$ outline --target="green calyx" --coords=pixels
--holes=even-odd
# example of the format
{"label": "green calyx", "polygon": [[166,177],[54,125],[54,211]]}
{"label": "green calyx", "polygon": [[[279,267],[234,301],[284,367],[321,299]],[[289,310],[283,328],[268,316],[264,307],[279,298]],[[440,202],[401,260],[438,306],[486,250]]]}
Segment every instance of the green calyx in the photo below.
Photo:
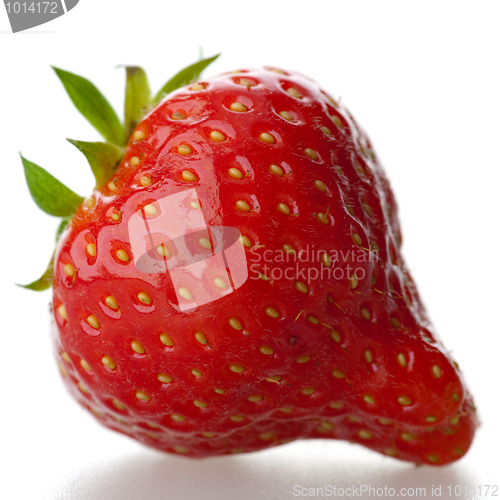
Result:
{"label": "green calyx", "polygon": [[[220,55],[198,61],[185,68],[169,79],[156,95],[152,96],[147,75],[142,68],[135,66],[126,66],[126,79],[124,117],[123,124],[107,100],[93,83],[82,77],[58,68],[53,68],[66,90],[68,95],[75,106],[80,112],[99,133],[106,142],[86,142],[69,139],[67,140],[84,154],[94,175],[97,189],[103,186],[109,179],[120,162],[126,145],[134,129],[148,111],[174,90],[198,80],[202,71]],[[35,203],[47,214],[62,218],[56,237],[57,241],[84,198],[75,193],[40,166],[21,156],[22,161],[29,190]],[[47,268],[39,279],[27,285],[18,285],[31,290],[40,291],[50,288],[53,280],[54,254]]]}

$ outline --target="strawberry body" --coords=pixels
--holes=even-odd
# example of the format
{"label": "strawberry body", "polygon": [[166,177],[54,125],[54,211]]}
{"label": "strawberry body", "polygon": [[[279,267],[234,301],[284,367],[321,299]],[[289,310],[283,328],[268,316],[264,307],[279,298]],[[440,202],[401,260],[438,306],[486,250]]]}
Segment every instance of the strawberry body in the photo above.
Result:
{"label": "strawberry body", "polygon": [[[256,450],[302,438],[346,439],[402,460],[440,465],[459,459],[469,448],[477,423],[473,404],[456,366],[438,340],[403,261],[396,201],[368,138],[347,111],[310,80],[295,73],[263,69],[224,75],[175,91],[140,121],[111,180],[80,205],[59,242],[55,259],[53,307],[57,331],[54,343],[65,380],[74,397],[106,426],[160,450],[196,457]],[[236,228],[241,236],[234,247],[246,278],[237,287],[221,262],[213,267],[201,265],[198,281],[184,275],[141,270],[130,231],[135,216],[153,226],[156,218],[181,224],[201,215],[207,228]],[[173,257],[182,268],[176,242],[158,230],[149,233],[149,261],[163,266]],[[215,253],[200,242],[200,233],[189,230],[188,255],[201,262]],[[167,214],[163,200],[178,196],[182,210]],[[212,300],[197,304],[196,286],[206,289]]]}

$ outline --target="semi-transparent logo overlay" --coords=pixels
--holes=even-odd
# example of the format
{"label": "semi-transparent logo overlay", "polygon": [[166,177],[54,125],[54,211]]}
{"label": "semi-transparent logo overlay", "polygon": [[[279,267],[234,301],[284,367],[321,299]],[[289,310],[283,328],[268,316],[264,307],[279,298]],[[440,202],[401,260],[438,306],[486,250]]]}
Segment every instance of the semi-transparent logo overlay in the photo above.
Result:
{"label": "semi-transparent logo overlay", "polygon": [[188,189],[145,205],[129,219],[128,230],[134,262],[138,270],[148,274],[169,273],[176,296],[176,305],[180,311],[186,312],[204,304],[212,302],[230,294],[246,282],[248,278],[248,269],[244,246],[240,240],[240,233],[237,228],[226,226],[208,226],[205,221],[199,200],[195,189]]}
{"label": "semi-transparent logo overlay", "polygon": [[4,5],[10,22],[11,28],[14,33],[26,30],[49,22],[65,14],[74,8],[78,4],[79,0],[63,0],[41,1],[20,1],[4,0]]}

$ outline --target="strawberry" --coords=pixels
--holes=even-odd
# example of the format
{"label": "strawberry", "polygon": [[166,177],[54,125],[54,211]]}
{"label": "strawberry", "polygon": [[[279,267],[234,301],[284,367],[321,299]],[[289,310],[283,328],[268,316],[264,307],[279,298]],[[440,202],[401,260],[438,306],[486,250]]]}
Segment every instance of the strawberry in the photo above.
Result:
{"label": "strawberry", "polygon": [[442,465],[458,460],[469,449],[477,423],[475,408],[455,362],[437,338],[401,254],[401,236],[395,199],[370,141],[346,108],[312,81],[296,73],[272,68],[238,71],[201,81],[198,74],[213,58],[184,69],[152,100],[143,69],[128,67],[124,126],[99,91],[84,78],[55,69],[74,103],[107,141],[99,143],[70,141],[85,154],[96,177],[96,190],[83,200],[40,167],[23,158],[28,184],[36,202],[49,214],[63,217],[55,256],[43,278],[26,287],[36,290],[53,286],[56,355],[65,383],[76,400],[104,425],[159,450],[197,457],[257,450],[299,439],[318,438],[345,439],[392,457],[421,464]]}

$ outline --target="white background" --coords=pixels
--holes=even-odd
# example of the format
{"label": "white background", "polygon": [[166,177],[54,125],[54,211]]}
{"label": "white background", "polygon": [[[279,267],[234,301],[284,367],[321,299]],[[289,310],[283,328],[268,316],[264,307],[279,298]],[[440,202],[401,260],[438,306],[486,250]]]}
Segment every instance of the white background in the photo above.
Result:
{"label": "white background", "polygon": [[[500,447],[499,337],[499,224],[500,138],[499,2],[417,1],[249,1],[81,0],[74,10],[59,19],[24,33],[12,35],[5,11],[0,10],[0,143],[2,236],[0,248],[1,282],[1,437],[0,498],[11,499],[268,499],[294,499],[293,488],[362,485],[400,487],[425,486],[430,499],[432,486],[443,485],[442,496],[449,499],[447,485],[500,484],[498,451]],[[475,397],[483,424],[467,457],[447,468],[416,468],[345,443],[315,441],[296,443],[256,454],[197,461],[161,455],[100,427],[66,395],[53,361],[48,331],[49,291],[39,295],[13,286],[38,278],[50,258],[57,221],[39,211],[29,197],[18,152],[44,167],[80,194],[88,194],[94,183],[82,155],[64,139],[99,140],[97,134],[75,110],[49,65],[54,65],[89,77],[121,112],[125,70],[114,68],[120,64],[145,66],[155,91],[177,70],[197,60],[200,45],[206,56],[222,51],[223,55],[205,74],[210,75],[229,70],[268,64],[299,70],[320,82],[324,88],[341,97],[369,134],[393,184],[399,204],[405,240],[404,253],[439,333],[458,360]]]}

